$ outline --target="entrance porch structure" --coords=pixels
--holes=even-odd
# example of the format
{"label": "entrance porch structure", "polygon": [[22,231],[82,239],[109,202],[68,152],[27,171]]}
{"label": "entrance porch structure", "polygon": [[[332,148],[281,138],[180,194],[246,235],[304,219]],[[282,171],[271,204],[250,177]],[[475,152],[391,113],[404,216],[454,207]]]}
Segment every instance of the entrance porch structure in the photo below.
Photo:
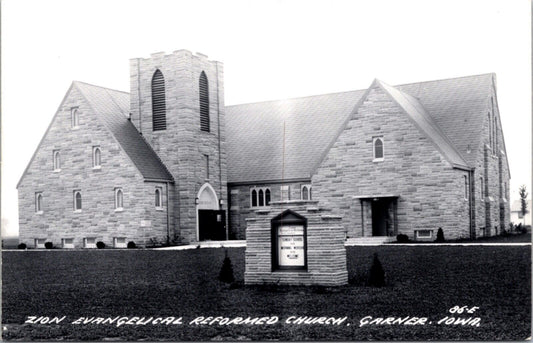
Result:
{"label": "entrance porch structure", "polygon": [[355,196],[352,198],[360,200],[361,226],[361,237],[395,237],[398,232],[397,207],[399,195],[389,194],[378,194],[374,195],[369,195]]}

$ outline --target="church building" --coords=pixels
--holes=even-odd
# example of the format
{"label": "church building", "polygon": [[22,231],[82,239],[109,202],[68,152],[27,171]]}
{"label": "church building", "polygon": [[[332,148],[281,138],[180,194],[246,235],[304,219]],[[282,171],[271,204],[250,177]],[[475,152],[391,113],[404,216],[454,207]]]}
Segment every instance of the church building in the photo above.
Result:
{"label": "church building", "polygon": [[509,196],[509,170],[496,93],[496,76],[487,74],[393,86],[375,79],[367,89],[290,99],[229,106],[224,105],[224,65],[203,55],[179,49],[171,54],[160,53],[130,60],[130,93],[73,81],[17,186],[19,197],[19,240],[31,247],[42,248],[47,241],[64,248],[94,248],[99,241],[119,249],[131,241],[141,246],[169,242],[191,243],[203,241],[245,239],[246,218],[269,207],[272,201],[313,200],[333,214],[341,216],[347,239],[374,237],[393,239],[402,232],[414,240],[434,240],[440,227],[448,239],[497,235],[507,227],[510,219]]}

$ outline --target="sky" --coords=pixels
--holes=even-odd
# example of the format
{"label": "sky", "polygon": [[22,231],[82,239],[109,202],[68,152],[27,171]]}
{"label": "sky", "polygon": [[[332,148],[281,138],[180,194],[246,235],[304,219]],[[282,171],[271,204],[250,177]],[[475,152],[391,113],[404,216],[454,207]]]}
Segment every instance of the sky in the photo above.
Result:
{"label": "sky", "polygon": [[391,85],[494,72],[497,76],[498,101],[511,173],[511,200],[518,199],[518,187],[524,183],[531,194],[531,5],[529,0],[463,0],[459,1],[377,0],[368,1],[310,0],[203,1],[113,0],[2,0],[1,5],[1,136],[2,144],[1,201],[2,235],[16,235],[18,231],[17,184],[61,102],[72,81],[76,80],[129,92],[129,58],[149,57],[151,53],[184,49],[201,53],[224,63],[225,101],[227,105],[353,90],[366,88],[377,78]]}

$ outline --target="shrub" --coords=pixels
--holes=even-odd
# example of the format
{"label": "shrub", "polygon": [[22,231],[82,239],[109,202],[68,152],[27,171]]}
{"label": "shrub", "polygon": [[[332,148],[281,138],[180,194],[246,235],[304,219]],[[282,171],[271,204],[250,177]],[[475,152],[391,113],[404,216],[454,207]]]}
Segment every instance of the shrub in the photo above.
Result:
{"label": "shrub", "polygon": [[233,269],[231,261],[228,255],[227,250],[225,250],[225,257],[219,275],[218,279],[223,282],[231,284],[231,283],[235,281],[233,273]]}
{"label": "shrub", "polygon": [[380,261],[379,261],[377,253],[374,253],[373,261],[372,266],[371,266],[369,275],[368,284],[370,286],[377,287],[381,287],[385,285],[385,274]]}
{"label": "shrub", "polygon": [[444,235],[443,231],[441,227],[439,227],[437,234],[436,242],[443,242],[445,241],[444,236]]}
{"label": "shrub", "polygon": [[105,244],[104,242],[100,241],[99,240],[96,244],[97,248],[100,249],[104,249],[106,245]]}
{"label": "shrub", "polygon": [[522,227],[521,225],[520,231],[522,234],[526,234],[528,231],[528,227],[527,225],[523,225]]}
{"label": "shrub", "polygon": [[53,247],[53,243],[51,242],[46,242],[45,244],[45,248],[48,249],[52,249]]}
{"label": "shrub", "polygon": [[522,232],[522,223],[519,223],[519,224],[515,226],[515,231],[520,232]]}
{"label": "shrub", "polygon": [[131,241],[127,243],[127,248],[130,249],[135,249],[136,247],[136,246],[135,242]]}
{"label": "shrub", "polygon": [[24,243],[20,243],[19,245],[18,243],[18,249],[26,249],[27,247],[28,246]]}
{"label": "shrub", "polygon": [[401,243],[405,243],[409,242],[409,239],[407,235],[403,234],[398,234],[397,237],[397,242]]}

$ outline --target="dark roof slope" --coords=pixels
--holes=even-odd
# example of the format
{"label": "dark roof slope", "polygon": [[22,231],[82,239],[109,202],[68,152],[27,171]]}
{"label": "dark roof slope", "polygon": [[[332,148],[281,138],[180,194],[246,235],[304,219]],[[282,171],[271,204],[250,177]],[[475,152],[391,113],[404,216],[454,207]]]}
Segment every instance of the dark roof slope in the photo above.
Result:
{"label": "dark roof slope", "polygon": [[[309,178],[312,166],[314,166],[363,94],[364,90],[314,96],[277,101],[272,101],[231,106],[226,107],[226,118],[228,165],[228,182],[238,182],[303,178]],[[282,143],[285,131],[285,145]]]}
{"label": "dark roof slope", "polygon": [[130,98],[128,93],[96,86],[76,81],[74,83],[94,111],[105,124],[119,144],[129,157],[145,179],[152,180],[173,181],[172,176],[157,155],[128,119],[129,113]]}
{"label": "dark roof slope", "polygon": [[[282,100],[230,106],[226,106],[226,121],[228,156],[228,182],[244,182],[282,179],[282,168],[284,172],[283,179],[310,178],[313,168],[317,165],[363,95],[365,90],[354,91]],[[411,105],[423,112],[419,120],[426,122],[427,135],[438,132],[437,136],[432,138],[437,146],[444,147],[451,163],[474,165],[476,156],[469,151],[477,151],[480,140],[480,131],[490,96],[493,74],[485,74],[451,79],[423,82],[390,87],[397,97],[411,100]],[[285,121],[285,147],[283,147],[283,125]]]}

